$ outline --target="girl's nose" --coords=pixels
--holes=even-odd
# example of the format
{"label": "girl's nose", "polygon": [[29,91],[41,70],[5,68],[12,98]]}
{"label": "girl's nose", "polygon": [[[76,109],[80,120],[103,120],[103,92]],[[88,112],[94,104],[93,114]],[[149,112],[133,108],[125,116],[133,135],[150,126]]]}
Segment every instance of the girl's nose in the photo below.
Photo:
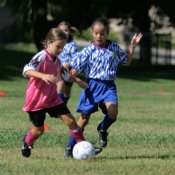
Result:
{"label": "girl's nose", "polygon": [[100,35],[97,35],[97,38],[100,38]]}

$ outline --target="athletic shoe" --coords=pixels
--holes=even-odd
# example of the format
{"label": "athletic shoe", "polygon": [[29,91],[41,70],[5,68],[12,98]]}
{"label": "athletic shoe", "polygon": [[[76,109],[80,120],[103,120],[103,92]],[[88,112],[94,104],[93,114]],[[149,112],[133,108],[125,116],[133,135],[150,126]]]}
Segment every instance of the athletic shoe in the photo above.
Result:
{"label": "athletic shoe", "polygon": [[73,149],[70,147],[66,147],[65,152],[64,150],[64,155],[66,158],[70,158],[73,157],[72,152]]}
{"label": "athletic shoe", "polygon": [[98,133],[99,145],[104,148],[105,147],[107,146],[107,140],[108,132],[107,131],[99,130],[98,129]]}
{"label": "athletic shoe", "polygon": [[98,153],[102,152],[103,149],[99,147],[95,147],[94,145],[95,153],[95,155],[100,154]]}
{"label": "athletic shoe", "polygon": [[30,157],[31,153],[31,151],[32,147],[28,145],[24,142],[24,146],[23,144],[21,151],[23,156],[26,157]]}

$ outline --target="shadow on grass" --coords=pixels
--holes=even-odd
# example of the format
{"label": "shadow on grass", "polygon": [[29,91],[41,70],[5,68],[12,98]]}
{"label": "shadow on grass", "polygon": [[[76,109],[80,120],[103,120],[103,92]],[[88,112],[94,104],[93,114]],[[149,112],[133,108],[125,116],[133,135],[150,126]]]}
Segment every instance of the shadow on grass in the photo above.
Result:
{"label": "shadow on grass", "polygon": [[104,156],[97,157],[94,159],[107,160],[105,159],[109,160],[122,159],[120,160],[129,159],[166,159],[175,158],[175,154],[153,154],[151,155],[134,155],[118,156],[108,156],[110,157]]}
{"label": "shadow on grass", "polygon": [[31,53],[23,51],[16,51],[5,48],[5,46],[1,45],[0,46],[0,55],[1,53],[0,62],[0,80],[10,80],[15,77],[19,77],[22,76],[22,71],[25,64],[31,59],[34,54],[35,53]]}
{"label": "shadow on grass", "polygon": [[175,80],[175,66],[171,66],[172,65],[168,66],[130,66],[128,67],[124,66],[120,66],[118,70],[118,77],[124,78],[137,80],[140,81],[151,81],[155,79],[166,79]]}

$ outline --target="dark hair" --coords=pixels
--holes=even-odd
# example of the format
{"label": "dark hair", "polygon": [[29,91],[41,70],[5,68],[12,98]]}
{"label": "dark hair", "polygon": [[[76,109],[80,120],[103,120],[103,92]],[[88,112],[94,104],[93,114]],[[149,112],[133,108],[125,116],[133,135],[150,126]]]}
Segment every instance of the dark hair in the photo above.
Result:
{"label": "dark hair", "polygon": [[69,22],[63,21],[59,23],[57,27],[59,28],[61,26],[67,26],[70,33],[69,39],[70,38],[72,38],[74,34],[79,34],[79,30],[75,27],[72,26]]}
{"label": "dark hair", "polygon": [[67,37],[64,32],[57,28],[51,28],[47,34],[44,41],[42,42],[45,49],[47,46],[47,42],[49,41],[53,42],[59,40],[67,40]]}
{"label": "dark hair", "polygon": [[57,27],[59,28],[59,27],[63,25],[68,27],[69,31],[71,31],[71,27],[72,27],[70,23],[65,21],[63,21],[59,23]]}
{"label": "dark hair", "polygon": [[96,23],[97,24],[98,23],[104,25],[104,26],[106,29],[107,33],[109,33],[109,23],[107,19],[108,18],[98,17],[100,18],[96,18],[93,22],[91,28],[92,26],[92,30]]}

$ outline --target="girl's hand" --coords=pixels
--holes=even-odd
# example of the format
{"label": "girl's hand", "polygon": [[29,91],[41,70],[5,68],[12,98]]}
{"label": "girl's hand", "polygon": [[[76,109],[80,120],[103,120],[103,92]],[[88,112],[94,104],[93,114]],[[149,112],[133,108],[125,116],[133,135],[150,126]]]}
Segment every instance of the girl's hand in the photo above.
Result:
{"label": "girl's hand", "polygon": [[133,48],[137,46],[139,43],[143,35],[140,33],[139,34],[135,34],[132,39],[131,42],[131,47],[133,47]]}
{"label": "girl's hand", "polygon": [[75,78],[78,80],[76,81],[79,86],[84,89],[88,88],[89,87],[87,83],[83,81],[78,78]]}
{"label": "girl's hand", "polygon": [[53,75],[49,74],[43,74],[41,78],[44,82],[48,84],[51,83],[56,83],[57,78]]}
{"label": "girl's hand", "polygon": [[42,79],[45,83],[49,84],[50,83],[56,83],[57,78],[53,75],[51,74],[47,74],[34,70],[31,69],[31,70],[26,71],[24,74],[25,76],[29,78],[32,77]]}

